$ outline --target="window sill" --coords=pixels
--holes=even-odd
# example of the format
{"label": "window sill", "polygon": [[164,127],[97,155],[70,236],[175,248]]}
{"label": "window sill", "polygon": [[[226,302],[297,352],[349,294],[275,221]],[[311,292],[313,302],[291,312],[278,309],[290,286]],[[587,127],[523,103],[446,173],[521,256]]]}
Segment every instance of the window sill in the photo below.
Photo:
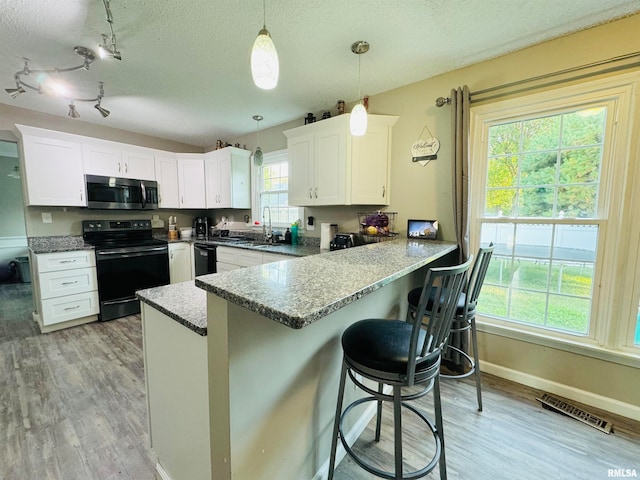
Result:
{"label": "window sill", "polygon": [[629,352],[620,350],[613,350],[597,345],[583,343],[555,337],[544,333],[525,331],[512,327],[481,322],[477,320],[477,331],[500,336],[530,343],[585,356],[636,368],[640,368],[640,353]]}

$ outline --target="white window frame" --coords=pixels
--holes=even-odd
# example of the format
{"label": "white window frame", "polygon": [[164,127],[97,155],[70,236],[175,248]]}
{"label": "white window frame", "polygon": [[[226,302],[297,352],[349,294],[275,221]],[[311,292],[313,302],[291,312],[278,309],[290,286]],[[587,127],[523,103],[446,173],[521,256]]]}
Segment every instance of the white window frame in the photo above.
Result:
{"label": "white window frame", "polygon": [[[254,229],[262,230],[262,225],[263,221],[262,214],[260,210],[260,202],[261,186],[263,185],[262,172],[262,168],[256,165],[252,156],[251,168],[252,182],[252,216]],[[282,161],[288,161],[288,153],[286,149],[263,153],[263,164],[284,162]],[[304,207],[297,207],[298,211],[298,217],[301,221],[301,225],[299,225],[299,231],[303,230],[304,224]],[[273,222],[271,226],[280,229],[284,229],[291,224]],[[255,222],[260,223],[257,226]]]}
{"label": "white window frame", "polygon": [[[635,324],[631,313],[635,304],[636,312],[640,293],[640,280],[636,280],[636,263],[640,272],[640,253],[631,249],[637,245],[629,243],[632,236],[639,237],[629,197],[625,192],[635,188],[635,201],[640,200],[640,186],[627,177],[628,171],[640,168],[640,158],[631,156],[630,147],[634,97],[640,85],[640,75],[635,72],[606,79],[484,105],[471,107],[471,139],[470,240],[472,253],[479,247],[486,186],[488,128],[492,125],[534,116],[541,116],[593,103],[605,104],[613,121],[607,123],[606,141],[600,180],[600,200],[596,218],[589,222],[599,225],[599,233],[589,335],[582,337],[478,315],[478,330],[634,366],[640,366],[640,348],[628,342]],[[492,219],[492,222],[512,223],[513,219]],[[619,273],[621,268],[626,270],[624,276]]]}

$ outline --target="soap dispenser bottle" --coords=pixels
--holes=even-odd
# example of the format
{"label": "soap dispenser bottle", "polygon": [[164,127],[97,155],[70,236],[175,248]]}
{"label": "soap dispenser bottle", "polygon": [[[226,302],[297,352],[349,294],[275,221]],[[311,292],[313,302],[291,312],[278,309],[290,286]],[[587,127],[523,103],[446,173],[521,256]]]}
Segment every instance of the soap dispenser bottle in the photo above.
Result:
{"label": "soap dispenser bottle", "polygon": [[285,234],[284,239],[284,243],[287,244],[291,244],[292,242],[291,232],[289,228],[287,228]]}

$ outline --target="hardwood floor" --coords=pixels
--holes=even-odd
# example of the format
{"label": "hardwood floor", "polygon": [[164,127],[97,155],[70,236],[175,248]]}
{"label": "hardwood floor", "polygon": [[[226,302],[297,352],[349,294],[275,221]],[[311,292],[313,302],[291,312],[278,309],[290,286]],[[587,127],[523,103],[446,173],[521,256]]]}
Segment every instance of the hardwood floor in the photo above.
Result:
{"label": "hardwood floor", "polygon": [[[44,335],[40,334],[31,317],[30,284],[0,285],[0,480],[85,480],[98,479],[153,480],[155,459],[149,449],[147,426],[140,318],[135,316],[103,323],[98,322]],[[442,392],[448,474],[450,479],[498,480],[577,479],[608,479],[608,469],[634,469],[640,477],[640,424],[585,407],[589,411],[612,421],[615,433],[606,435],[576,421],[542,409],[535,398],[540,392],[490,376],[484,376],[484,413],[476,412],[474,385],[465,381],[442,380]],[[372,422],[357,442],[356,449],[388,468],[393,450],[389,411],[385,411],[382,442],[374,444]],[[421,446],[405,456],[408,465],[419,466],[419,456],[427,450],[421,444],[429,436],[406,417],[405,441]],[[336,469],[335,480],[365,480],[374,479],[346,457]],[[432,415],[430,394],[420,406]],[[440,478],[437,469],[427,478]]]}
{"label": "hardwood floor", "polygon": [[32,304],[29,284],[0,285],[0,478],[4,480],[30,480],[153,479],[155,461],[150,453],[147,427],[142,350],[142,333],[139,317],[133,316],[106,323],[98,322],[42,335],[31,318]]}

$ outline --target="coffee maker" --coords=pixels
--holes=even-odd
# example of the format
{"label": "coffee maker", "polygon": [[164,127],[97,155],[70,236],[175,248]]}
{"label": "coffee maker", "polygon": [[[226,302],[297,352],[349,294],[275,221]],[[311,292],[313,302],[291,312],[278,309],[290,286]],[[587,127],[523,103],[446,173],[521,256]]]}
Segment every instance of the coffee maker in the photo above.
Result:
{"label": "coffee maker", "polygon": [[193,222],[193,232],[197,238],[206,238],[208,233],[209,222],[209,218],[205,217],[196,217]]}

